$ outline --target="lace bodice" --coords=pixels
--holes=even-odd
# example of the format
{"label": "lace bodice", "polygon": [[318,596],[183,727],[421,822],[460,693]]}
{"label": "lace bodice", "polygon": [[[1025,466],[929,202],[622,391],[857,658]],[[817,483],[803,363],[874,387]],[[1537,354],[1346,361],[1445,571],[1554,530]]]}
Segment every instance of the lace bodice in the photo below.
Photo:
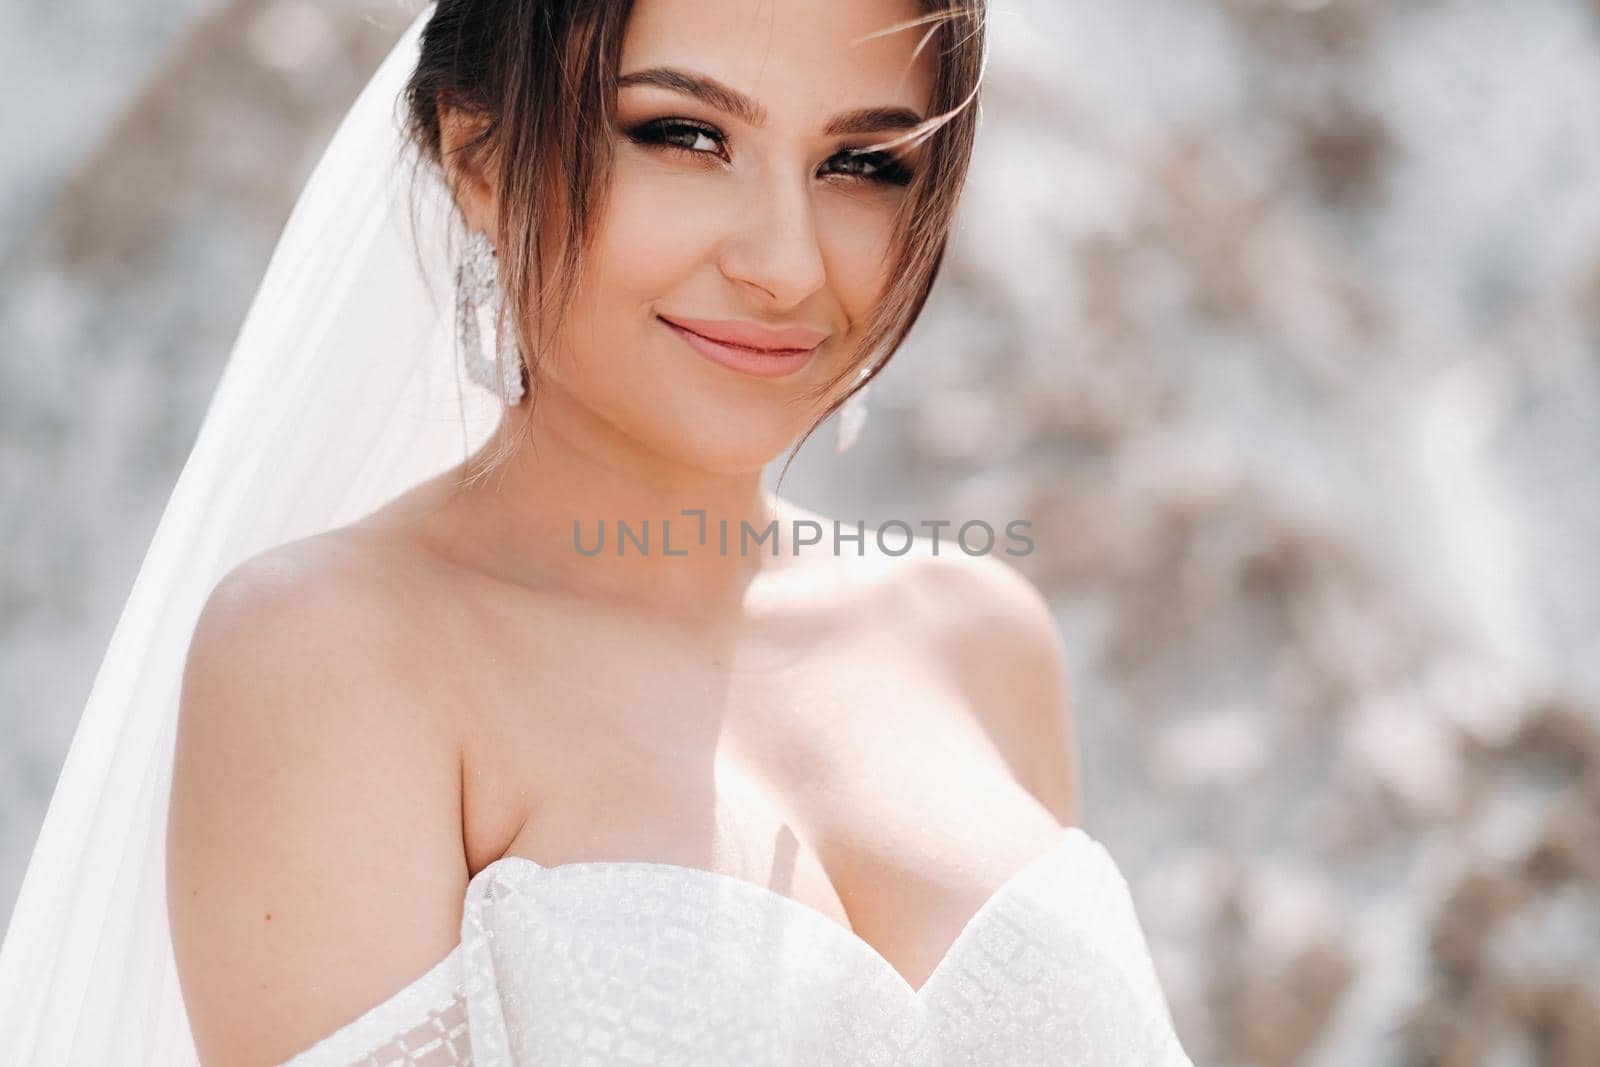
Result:
{"label": "lace bodice", "polygon": [[1093,1064],[1097,1067],[1193,1067],[1175,1035],[1125,880],[1103,845],[1075,826],[1051,848],[1013,875],[968,921],[928,979],[915,990],[866,940],[811,907],[750,881],[696,868],[654,862],[596,861],[545,867],[521,856],[498,859],[474,876],[465,895],[460,944],[406,988],[288,1062],[288,1067],[565,1067],[569,1065],[901,1065],[927,1067]]}

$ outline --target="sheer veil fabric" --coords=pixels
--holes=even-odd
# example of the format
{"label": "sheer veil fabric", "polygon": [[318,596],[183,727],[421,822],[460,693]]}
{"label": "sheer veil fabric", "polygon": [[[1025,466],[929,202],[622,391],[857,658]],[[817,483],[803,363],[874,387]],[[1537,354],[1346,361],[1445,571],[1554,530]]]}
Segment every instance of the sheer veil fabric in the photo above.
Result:
{"label": "sheer veil fabric", "polygon": [[0,951],[0,1061],[53,1067],[198,1064],[176,973],[165,902],[165,828],[180,684],[187,647],[199,612],[217,581],[240,562],[272,546],[353,521],[414,484],[459,462],[488,436],[499,413],[491,394],[462,385],[454,356],[448,238],[452,230],[448,196],[437,178],[418,178],[417,226],[412,227],[411,170],[401,132],[402,89],[414,66],[429,6],[410,25],[342,122],[291,213],[115,629],[71,744]]}

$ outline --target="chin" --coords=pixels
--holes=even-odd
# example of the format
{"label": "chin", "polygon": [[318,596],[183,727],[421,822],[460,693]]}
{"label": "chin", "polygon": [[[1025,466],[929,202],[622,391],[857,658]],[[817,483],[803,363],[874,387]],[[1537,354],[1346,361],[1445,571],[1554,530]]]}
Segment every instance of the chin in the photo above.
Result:
{"label": "chin", "polygon": [[[805,430],[807,423],[796,419],[797,406],[776,395],[755,400],[741,390],[707,390],[701,385],[678,382],[674,386],[631,395],[613,417],[614,425],[670,461],[720,474],[730,475],[759,471],[787,451]],[[637,397],[648,394],[651,403],[641,409]]]}
{"label": "chin", "polygon": [[769,436],[754,439],[727,434],[701,434],[696,435],[691,450],[679,449],[685,463],[716,474],[735,475],[760,471],[789,448],[795,438],[790,436],[777,441]]}
{"label": "chin", "polygon": [[802,429],[791,431],[791,426],[771,423],[757,424],[755,420],[722,420],[704,419],[685,426],[664,443],[664,451],[684,464],[718,474],[733,475],[760,471],[792,446]]}

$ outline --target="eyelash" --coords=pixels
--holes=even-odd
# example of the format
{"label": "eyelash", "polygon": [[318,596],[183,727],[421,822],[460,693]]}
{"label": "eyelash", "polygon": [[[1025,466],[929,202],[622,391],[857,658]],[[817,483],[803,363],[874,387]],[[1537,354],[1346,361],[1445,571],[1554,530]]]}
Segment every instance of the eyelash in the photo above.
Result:
{"label": "eyelash", "polygon": [[[631,140],[647,148],[662,150],[692,157],[700,157],[717,154],[674,143],[665,139],[669,134],[685,131],[703,135],[723,144],[726,138],[714,128],[697,122],[669,118],[652,120],[630,128],[625,132]],[[871,174],[841,174],[847,180],[894,186],[908,186],[915,172],[892,153],[883,151],[869,152],[847,150],[835,155],[834,159],[858,160],[875,168]]]}

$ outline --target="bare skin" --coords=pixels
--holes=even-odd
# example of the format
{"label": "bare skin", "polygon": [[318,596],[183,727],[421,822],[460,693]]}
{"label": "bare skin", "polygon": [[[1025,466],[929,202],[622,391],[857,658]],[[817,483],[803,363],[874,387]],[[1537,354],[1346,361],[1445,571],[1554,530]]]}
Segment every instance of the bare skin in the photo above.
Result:
{"label": "bare skin", "polygon": [[[921,544],[906,557],[834,555],[829,541],[793,554],[786,539],[797,517],[833,524],[763,491],[761,468],[796,439],[816,414],[793,399],[838,365],[883,289],[880,268],[896,191],[825,173],[839,147],[877,139],[822,136],[825,119],[845,109],[899,105],[925,115],[931,71],[906,32],[849,51],[847,41],[920,10],[903,0],[640,0],[628,29],[622,73],[668,64],[708,74],[757,100],[769,113],[759,129],[656,85],[623,89],[622,125],[667,113],[714,124],[729,142],[706,163],[626,142],[571,330],[556,343],[533,416],[513,408],[483,452],[517,441],[512,457],[489,478],[456,488],[475,461],[422,484],[359,523],[275,549],[240,566],[212,594],[193,639],[183,692],[169,829],[169,901],[175,950],[196,1042],[207,1065],[279,1063],[411,982],[456,945],[467,882],[497,857],[524,855],[546,866],[585,860],[643,860],[697,867],[762,885],[849,928],[917,988],[982,902],[1078,820],[1077,770],[1057,630],[1041,595],[1005,563]],[[673,518],[676,544],[683,507],[761,528],[778,518],[782,552],[579,556],[572,548],[573,519]],[[654,317],[672,313],[815,329],[829,335],[812,366],[789,379],[755,379],[704,360]],[[471,226],[492,232],[496,191],[483,175],[459,173],[458,201]]]}
{"label": "bare skin", "polygon": [[[828,544],[787,556],[793,519],[830,520],[777,499],[785,557],[752,577],[737,608],[629,606],[552,586],[534,590],[461,569],[460,561],[437,553],[424,529],[448,513],[369,524],[368,547],[416,561],[411,573],[425,596],[472,614],[448,648],[483,658],[455,720],[463,724],[463,831],[467,871],[474,873],[502,855],[530,856],[546,866],[581,859],[650,859],[723,871],[793,896],[863,935],[916,986],[932,970],[960,926],[1001,880],[1076,820],[1076,795],[1062,740],[1048,718],[1065,718],[1051,626],[1035,591],[1002,563],[932,555],[923,541],[914,560],[880,555],[869,538],[867,557],[834,556]],[[545,689],[532,715],[527,702],[533,678]],[[504,662],[527,682],[507,686]]]}

